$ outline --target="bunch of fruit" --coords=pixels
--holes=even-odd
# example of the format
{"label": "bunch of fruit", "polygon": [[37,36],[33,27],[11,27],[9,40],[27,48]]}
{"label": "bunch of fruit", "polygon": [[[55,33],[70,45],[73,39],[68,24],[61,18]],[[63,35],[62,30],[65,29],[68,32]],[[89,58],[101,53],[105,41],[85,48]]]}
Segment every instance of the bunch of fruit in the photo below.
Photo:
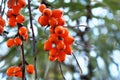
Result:
{"label": "bunch of fruit", "polygon": [[39,10],[42,14],[38,19],[38,21],[41,26],[45,26],[50,27],[50,34],[48,38],[49,39],[45,41],[44,46],[44,50],[49,51],[49,60],[51,61],[55,61],[56,59],[60,62],[63,62],[65,60],[66,56],[66,54],[71,55],[72,53],[72,49],[71,44],[73,44],[74,40],[74,38],[73,37],[69,35],[69,33],[68,29],[64,27],[65,21],[62,17],[63,16],[63,12],[61,10],[57,9],[52,10],[48,8],[46,8],[46,5],[42,4],[39,6]]}
{"label": "bunch of fruit", "polygon": [[24,25],[23,27],[24,20],[25,22],[25,17],[21,14],[20,13],[21,9],[25,7],[26,5],[26,4],[25,0],[8,0],[7,5],[7,6],[9,9],[7,12],[8,22],[8,26],[12,27],[10,28],[17,27],[18,27],[18,32],[14,38],[12,38],[8,39],[7,44],[8,47],[11,47],[15,45],[17,46],[21,46],[22,44],[22,40],[26,41],[28,38],[28,31],[26,27]]}
{"label": "bunch of fruit", "polygon": [[[21,66],[12,66],[8,68],[6,72],[7,75],[11,77],[16,76],[14,77],[22,78],[22,70]],[[34,65],[30,64],[28,64],[26,68],[27,73],[29,74],[33,74],[34,72]]]}

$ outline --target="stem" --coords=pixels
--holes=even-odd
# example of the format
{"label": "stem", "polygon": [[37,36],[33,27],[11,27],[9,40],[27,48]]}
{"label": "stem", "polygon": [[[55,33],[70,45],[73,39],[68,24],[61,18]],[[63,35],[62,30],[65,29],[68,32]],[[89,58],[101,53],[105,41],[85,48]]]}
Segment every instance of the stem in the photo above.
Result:
{"label": "stem", "polygon": [[62,63],[58,62],[59,63],[59,67],[62,75],[63,76],[63,80],[66,80],[63,73],[62,69],[61,64]]}
{"label": "stem", "polygon": [[75,58],[75,59],[80,70],[80,74],[82,74],[83,73],[78,61],[75,55],[73,54],[75,53],[72,53],[74,58]]}
{"label": "stem", "polygon": [[34,55],[33,53],[34,59],[34,63],[35,75],[35,80],[37,79],[37,75],[36,64],[36,59],[37,61],[36,54],[36,41],[34,31],[33,27],[32,20],[31,7],[30,2],[32,1],[28,0],[28,7],[29,11],[30,23],[30,27],[32,31],[33,43],[33,51]]}
{"label": "stem", "polygon": [[24,51],[24,47],[22,42],[21,49],[22,53],[21,51],[22,64],[22,80],[26,80],[25,75],[25,60]]}

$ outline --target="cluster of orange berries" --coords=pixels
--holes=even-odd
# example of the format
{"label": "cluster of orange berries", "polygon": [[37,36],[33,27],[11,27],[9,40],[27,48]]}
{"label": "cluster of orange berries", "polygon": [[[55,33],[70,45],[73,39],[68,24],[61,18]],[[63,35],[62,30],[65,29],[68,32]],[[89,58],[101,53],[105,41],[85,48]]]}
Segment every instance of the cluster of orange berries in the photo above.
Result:
{"label": "cluster of orange berries", "polygon": [[74,38],[73,37],[69,35],[69,33],[68,29],[63,26],[65,24],[65,20],[62,18],[63,14],[63,12],[61,10],[57,9],[52,10],[48,8],[45,8],[47,7],[43,4],[42,3],[39,7],[39,9],[42,13],[42,17],[41,15],[38,19],[39,24],[43,26],[50,26],[50,34],[48,38],[49,39],[45,41],[44,46],[44,50],[49,51],[49,60],[51,61],[55,61],[56,59],[60,62],[63,62],[65,60],[66,56],[67,55],[71,55],[72,53],[72,49],[71,44],[73,44],[74,40]]}
{"label": "cluster of orange berries", "polygon": [[22,40],[25,40],[25,42],[28,38],[28,31],[26,27],[24,25],[23,27],[24,20],[25,22],[25,18],[21,13],[20,15],[20,10],[26,6],[26,4],[25,0],[8,0],[7,5],[7,6],[9,9],[7,12],[8,21],[8,25],[11,27],[15,27],[18,26],[18,31],[17,36],[14,37],[16,38],[12,38],[8,39],[7,44],[8,47],[11,47],[15,45],[17,46],[21,46],[22,44]]}
{"label": "cluster of orange berries", "polygon": [[[21,66],[12,66],[8,68],[6,72],[7,75],[11,77],[16,76],[14,77],[22,78],[22,70]],[[27,73],[29,74],[33,74],[34,72],[34,65],[30,64],[28,64],[26,68]]]}
{"label": "cluster of orange berries", "polygon": [[4,31],[5,21],[0,15],[0,33],[1,35]]}

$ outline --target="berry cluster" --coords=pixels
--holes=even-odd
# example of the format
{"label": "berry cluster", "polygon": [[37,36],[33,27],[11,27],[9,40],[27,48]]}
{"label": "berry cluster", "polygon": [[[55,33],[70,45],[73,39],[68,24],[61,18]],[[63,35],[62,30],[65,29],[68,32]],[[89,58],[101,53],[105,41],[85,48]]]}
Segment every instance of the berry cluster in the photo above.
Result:
{"label": "berry cluster", "polygon": [[[12,66],[8,68],[6,72],[7,75],[11,77],[16,76],[14,77],[22,78],[22,70],[21,66]],[[27,73],[29,74],[33,74],[34,72],[34,65],[30,64],[28,64],[26,68]]]}
{"label": "berry cluster", "polygon": [[4,31],[5,21],[0,15],[0,33],[1,35]]}
{"label": "berry cluster", "polygon": [[9,9],[7,12],[8,21],[8,25],[12,28],[18,26],[18,32],[15,37],[16,38],[12,38],[8,39],[7,44],[8,47],[11,47],[15,45],[17,46],[21,46],[22,44],[22,40],[25,40],[25,42],[28,38],[28,31],[26,27],[24,25],[23,27],[24,20],[25,22],[25,18],[21,13],[20,15],[20,10],[26,6],[26,4],[25,0],[8,0],[7,5],[7,6]]}
{"label": "berry cluster", "polygon": [[40,12],[42,12],[42,17],[41,15],[38,19],[39,24],[43,26],[50,26],[50,34],[48,38],[49,39],[45,41],[44,46],[44,50],[49,51],[49,60],[51,61],[55,61],[56,59],[60,62],[63,62],[65,60],[66,56],[66,54],[71,55],[72,51],[71,43],[72,45],[74,41],[74,38],[73,37],[69,35],[69,33],[68,29],[63,26],[65,24],[65,20],[62,18],[63,14],[63,12],[61,10],[57,9],[52,10],[48,8],[45,8],[47,7],[43,4],[42,3],[39,7]]}

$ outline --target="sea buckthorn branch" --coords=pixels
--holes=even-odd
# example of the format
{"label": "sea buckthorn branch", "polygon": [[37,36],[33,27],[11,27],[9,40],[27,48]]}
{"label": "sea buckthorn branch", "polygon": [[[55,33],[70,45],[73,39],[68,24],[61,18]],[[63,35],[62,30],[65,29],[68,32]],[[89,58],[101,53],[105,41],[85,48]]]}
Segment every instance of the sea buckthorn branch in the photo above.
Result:
{"label": "sea buckthorn branch", "polygon": [[[21,52],[22,64],[22,80],[26,80],[25,75],[25,64],[26,60],[25,62],[24,50],[24,45],[22,44],[20,47],[21,47]],[[23,40],[22,42],[23,43]]]}
{"label": "sea buckthorn branch", "polygon": [[34,32],[32,20],[31,7],[30,2],[32,1],[28,0],[28,7],[29,11],[30,23],[30,27],[32,31],[33,43],[33,49],[34,61],[35,74],[35,80],[37,79],[37,74],[36,63],[37,59],[36,54],[36,41]]}
{"label": "sea buckthorn branch", "polygon": [[[5,6],[6,6],[6,2],[7,0],[4,0],[3,4],[4,3],[3,10],[2,10],[2,5],[1,5],[1,16],[3,16],[4,12],[5,12]],[[1,4],[2,4],[2,3]]]}

